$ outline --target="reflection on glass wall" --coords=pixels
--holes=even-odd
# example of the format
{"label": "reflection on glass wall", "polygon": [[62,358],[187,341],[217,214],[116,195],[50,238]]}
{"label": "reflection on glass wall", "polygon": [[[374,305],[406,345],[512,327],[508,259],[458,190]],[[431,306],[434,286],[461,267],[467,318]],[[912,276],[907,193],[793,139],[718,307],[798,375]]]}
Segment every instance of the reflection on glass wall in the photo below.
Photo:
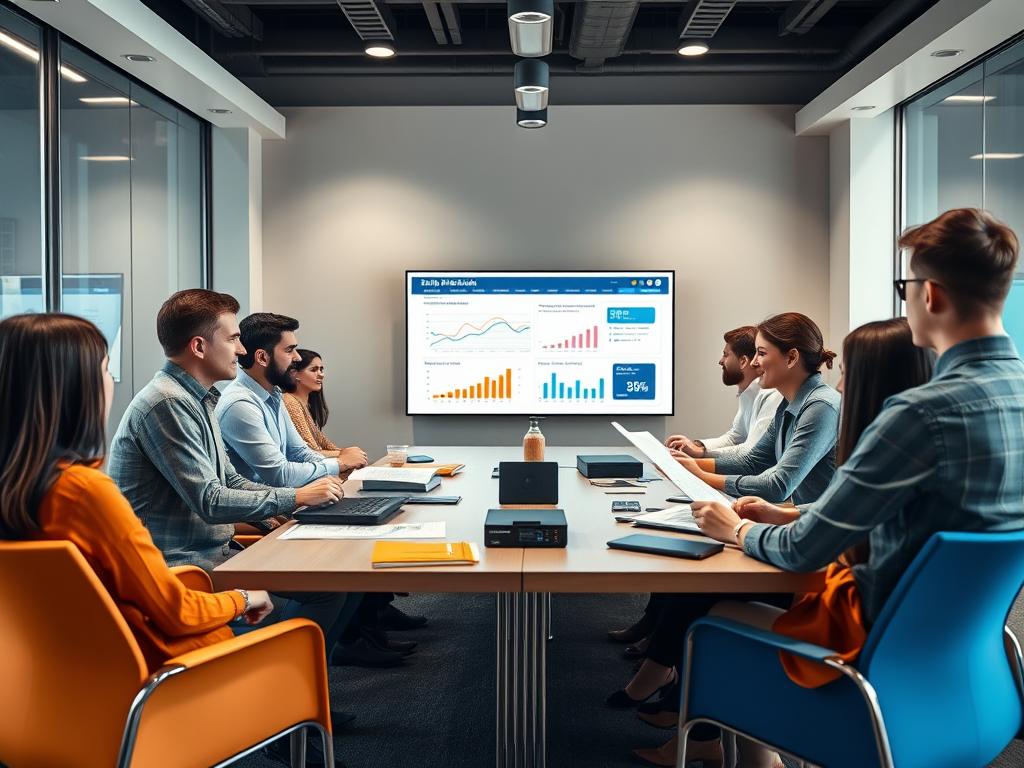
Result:
{"label": "reflection on glass wall", "polygon": [[40,60],[41,30],[0,6],[0,181],[0,263],[0,318],[28,310],[43,310],[42,171],[40,88]]}
{"label": "reflection on glass wall", "polygon": [[81,74],[81,80],[62,83],[60,104],[63,282],[62,309],[88,317],[98,324],[110,343],[110,367],[117,382],[111,423],[115,425],[131,398],[152,376],[164,361],[155,333],[156,314],[163,301],[177,290],[201,285],[201,158],[199,121],[131,81],[116,70],[64,42],[61,47],[62,66]]}
{"label": "reflection on glass wall", "polygon": [[[920,97],[905,107],[904,182],[905,226],[923,223],[952,208],[968,206],[986,208],[1024,239],[1024,42],[990,58],[940,87]],[[1007,303],[1004,324],[1020,350],[1024,350],[1024,267],[1023,263]]]}

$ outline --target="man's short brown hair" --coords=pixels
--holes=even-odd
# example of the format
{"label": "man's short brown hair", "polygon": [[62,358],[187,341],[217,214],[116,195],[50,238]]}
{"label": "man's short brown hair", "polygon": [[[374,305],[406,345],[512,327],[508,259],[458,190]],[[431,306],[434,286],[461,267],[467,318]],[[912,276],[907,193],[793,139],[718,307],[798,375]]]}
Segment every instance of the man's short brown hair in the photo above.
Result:
{"label": "man's short brown hair", "polygon": [[731,349],[737,358],[745,356],[751,361],[756,353],[756,340],[757,328],[754,326],[745,326],[730,331],[724,334],[724,339]]}
{"label": "man's short brown hair", "polygon": [[219,325],[218,315],[225,313],[237,314],[240,306],[237,300],[230,295],[203,289],[187,289],[173,294],[162,306],[157,317],[157,335],[166,357],[172,358],[182,353],[188,346],[192,339],[198,336],[211,341]]}
{"label": "man's short brown hair", "polygon": [[899,248],[911,250],[909,265],[916,277],[931,280],[943,287],[958,315],[963,319],[971,319],[983,314],[1001,311],[1012,283],[1018,259],[1018,240],[1012,230],[997,220],[987,211],[971,208],[961,208],[947,211],[931,222],[906,230],[899,239]]}

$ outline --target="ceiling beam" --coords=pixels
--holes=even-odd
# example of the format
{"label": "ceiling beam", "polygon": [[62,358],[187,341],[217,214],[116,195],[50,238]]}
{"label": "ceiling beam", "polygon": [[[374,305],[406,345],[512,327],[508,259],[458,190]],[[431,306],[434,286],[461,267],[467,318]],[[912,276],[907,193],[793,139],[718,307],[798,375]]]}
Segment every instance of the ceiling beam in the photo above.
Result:
{"label": "ceiling beam", "polygon": [[439,2],[444,16],[453,45],[462,45],[462,40],[459,11],[453,2]]}
{"label": "ceiling beam", "polygon": [[432,0],[423,0],[422,5],[427,17],[432,32],[438,45],[447,45],[447,39],[444,29],[444,25],[442,21],[438,10],[437,3]]}
{"label": "ceiling beam", "polygon": [[784,36],[790,34],[805,34],[836,4],[837,0],[794,0],[786,9],[779,21],[779,35]]}

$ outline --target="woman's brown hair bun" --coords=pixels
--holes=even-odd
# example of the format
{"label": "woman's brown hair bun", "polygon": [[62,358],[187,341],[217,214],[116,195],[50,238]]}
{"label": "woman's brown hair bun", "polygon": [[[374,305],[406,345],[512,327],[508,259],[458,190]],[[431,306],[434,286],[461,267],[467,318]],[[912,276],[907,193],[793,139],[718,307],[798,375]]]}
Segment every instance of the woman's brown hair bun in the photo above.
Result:
{"label": "woman's brown hair bun", "polygon": [[820,354],[820,361],[819,366],[823,363],[829,370],[833,370],[833,362],[837,355],[836,353],[828,349],[823,349]]}

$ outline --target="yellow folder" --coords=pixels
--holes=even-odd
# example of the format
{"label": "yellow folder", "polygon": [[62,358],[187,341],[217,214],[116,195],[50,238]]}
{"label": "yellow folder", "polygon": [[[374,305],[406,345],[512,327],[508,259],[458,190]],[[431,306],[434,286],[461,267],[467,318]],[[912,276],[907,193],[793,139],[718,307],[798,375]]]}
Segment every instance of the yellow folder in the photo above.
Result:
{"label": "yellow folder", "polygon": [[439,542],[377,541],[372,554],[372,567],[377,568],[443,565],[471,565],[480,561],[479,551],[476,544],[464,542]]}

